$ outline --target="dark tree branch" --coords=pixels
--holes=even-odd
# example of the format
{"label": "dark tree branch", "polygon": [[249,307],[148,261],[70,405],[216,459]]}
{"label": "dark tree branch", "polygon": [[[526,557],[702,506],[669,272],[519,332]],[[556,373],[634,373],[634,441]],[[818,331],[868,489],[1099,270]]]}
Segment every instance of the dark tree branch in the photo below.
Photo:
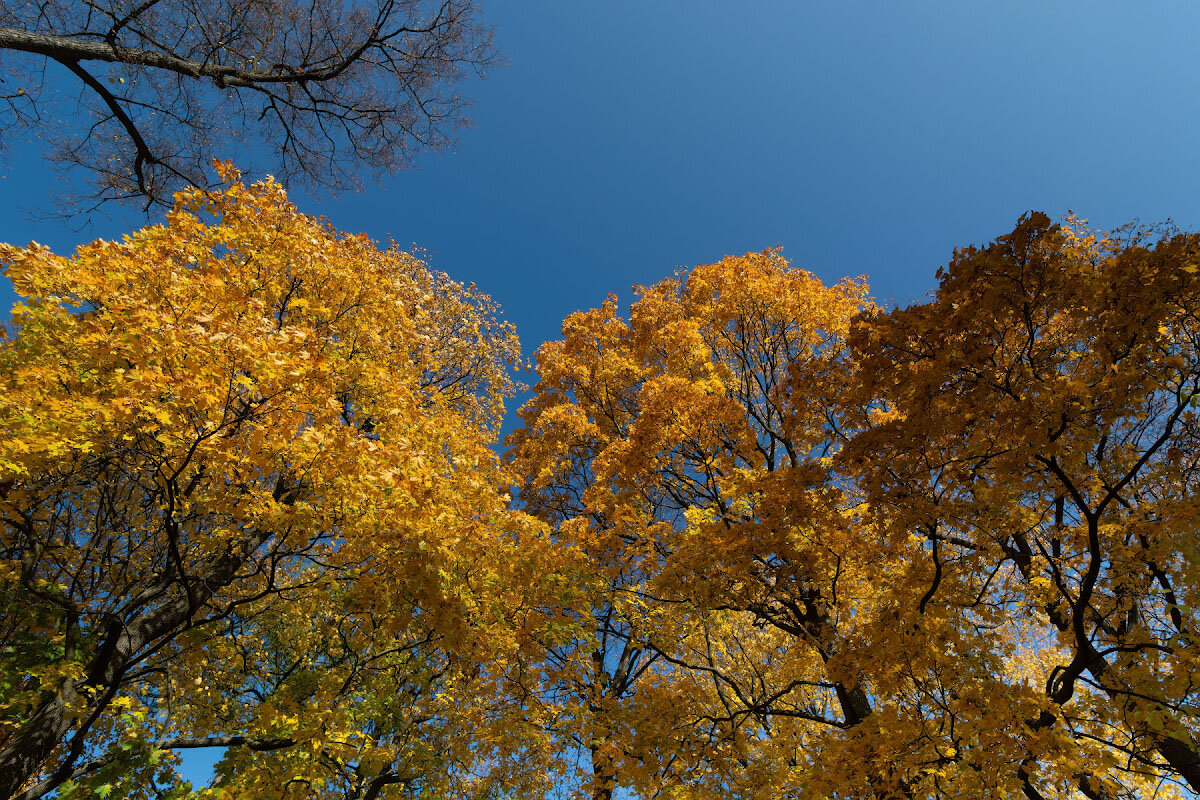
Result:
{"label": "dark tree branch", "polygon": [[[230,3],[229,14],[210,14],[188,4],[94,0],[81,7],[64,0],[48,0],[44,13],[20,10],[0,16],[0,51],[63,64],[89,91],[82,98],[124,133],[118,140],[91,132],[72,112],[66,124],[20,111],[37,100],[25,93],[8,96],[8,126],[38,124],[58,146],[61,161],[92,171],[97,177],[99,201],[143,197],[150,205],[168,205],[172,191],[188,186],[206,189],[202,178],[212,158],[236,155],[228,149],[249,137],[265,139],[275,163],[270,168],[284,182],[297,177],[308,184],[349,189],[363,167],[377,174],[405,167],[417,150],[448,145],[451,131],[465,123],[464,103],[450,88],[468,68],[481,72],[495,62],[489,31],[479,25],[472,0],[376,0],[364,4],[341,0]],[[107,88],[87,64],[105,65],[124,74],[108,78],[124,83],[119,93]]]}

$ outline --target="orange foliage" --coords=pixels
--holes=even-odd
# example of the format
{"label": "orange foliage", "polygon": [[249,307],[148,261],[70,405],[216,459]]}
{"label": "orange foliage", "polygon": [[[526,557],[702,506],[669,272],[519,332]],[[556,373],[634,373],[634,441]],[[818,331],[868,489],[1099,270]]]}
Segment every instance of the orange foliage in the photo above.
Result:
{"label": "orange foliage", "polygon": [[959,253],[933,302],[891,312],[869,305],[859,282],[827,288],[771,251],[724,260],[639,292],[625,319],[614,301],[565,320],[562,339],[539,350],[539,384],[510,443],[528,507],[555,526],[559,543],[588,555],[594,573],[592,636],[558,664],[558,686],[578,699],[569,724],[590,730],[593,797],[622,785],[644,797],[1067,797],[1173,796],[1176,784],[1198,788],[1193,598],[1195,594],[1194,401],[1200,390],[1195,284],[1198,238],[1140,230],[1095,237],[1076,221],[1059,228],[1038,215],[987,248]]}

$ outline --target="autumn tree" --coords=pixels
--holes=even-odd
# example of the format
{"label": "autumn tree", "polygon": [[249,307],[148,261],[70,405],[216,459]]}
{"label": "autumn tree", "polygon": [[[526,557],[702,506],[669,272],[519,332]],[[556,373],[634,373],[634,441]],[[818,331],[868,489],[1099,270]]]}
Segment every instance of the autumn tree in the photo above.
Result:
{"label": "autumn tree", "polygon": [[[584,772],[563,779],[596,800],[610,800],[620,784],[629,785],[630,756],[641,710],[632,700],[662,665],[659,652],[648,640],[652,633],[661,641],[665,637],[664,616],[641,597],[660,564],[653,529],[670,511],[654,488],[624,481],[616,472],[598,476],[592,465],[608,445],[627,434],[641,381],[636,366],[615,356],[631,332],[615,312],[614,299],[601,309],[572,315],[563,324],[564,341],[547,343],[538,351],[539,381],[535,396],[519,413],[525,424],[509,438],[509,457],[526,482],[520,494],[526,510],[549,522],[556,530],[555,545],[565,553],[575,553],[580,594],[578,607],[563,606],[579,623],[581,635],[546,649],[534,686],[544,704],[557,709],[551,721],[564,761],[585,755]],[[596,480],[624,498],[620,508],[603,502]],[[661,715],[652,726],[663,726],[666,721]]]}
{"label": "autumn tree", "polygon": [[[170,206],[172,193],[184,186],[205,186],[211,156],[245,158],[257,145],[268,157],[263,164],[285,183],[340,188],[354,186],[363,167],[378,173],[406,166],[420,149],[445,147],[464,120],[465,101],[453,89],[465,71],[481,72],[496,62],[490,36],[472,0],[310,0],[249,0],[210,2],[199,0],[17,0],[0,7],[0,94],[6,106],[5,135],[37,133],[51,142],[55,161],[92,173],[96,200],[137,199],[146,205]],[[246,140],[252,144],[251,151],[228,152]],[[64,84],[77,89],[58,98]]]}
{"label": "autumn tree", "polygon": [[[1054,496],[1039,510],[1004,473],[954,474],[953,491],[978,493],[954,506],[927,481],[977,463],[955,455],[967,444],[954,420],[991,420],[987,441],[995,469],[1007,468],[1011,413],[1000,399],[962,402],[974,373],[935,372],[971,351],[978,360],[1011,344],[985,311],[983,283],[966,284],[960,275],[996,276],[1004,259],[958,260],[936,303],[888,314],[869,305],[861,282],[826,287],[769,250],[698,267],[678,279],[639,289],[626,318],[614,302],[566,319],[563,339],[538,351],[539,382],[512,442],[527,505],[554,525],[559,539],[585,555],[596,578],[591,642],[616,641],[596,650],[592,672],[581,657],[563,685],[579,694],[584,745],[592,745],[593,797],[620,785],[645,797],[1094,798],[1173,796],[1173,765],[1150,755],[1148,736],[1187,744],[1194,666],[1187,655],[1188,547],[1164,541],[1145,558],[1136,584],[1107,564],[1087,572],[1084,525],[1070,551],[1063,534],[1040,550],[1001,538],[1002,525],[1072,525],[1070,512],[1056,524]],[[1172,632],[1091,645],[1110,660],[1108,683],[1085,684],[1076,655],[1056,635],[1072,636],[1071,607],[1086,581],[1094,594],[1109,571],[1122,592],[1156,593],[1158,600],[1138,605]],[[1185,246],[1176,242],[1172,279],[1139,272],[1143,296],[1180,297],[1171,280],[1190,280]],[[1135,297],[1070,271],[1061,283],[1119,304]],[[1190,399],[1193,390],[1145,372],[1129,380],[1143,391]],[[1129,599],[1081,615],[1111,626],[1130,624]],[[1139,315],[1141,329],[1164,337],[1190,315]],[[995,289],[1003,308],[1029,308],[1019,285]],[[1060,352],[1085,360],[1099,340],[1071,339]],[[1096,333],[1119,330],[1112,321],[1078,313]],[[1065,599],[1042,596],[1057,580],[1067,586]],[[1071,704],[1058,687],[1069,678],[1076,686]],[[1184,464],[1192,447],[1181,441],[1176,455]],[[620,670],[627,663],[650,664],[644,671]],[[1160,354],[1172,365],[1179,343]],[[1107,365],[1092,378],[1121,374]],[[1079,306],[1099,314],[1098,299]],[[1183,653],[1169,662],[1160,647]],[[985,528],[996,542],[980,545]]]}
{"label": "autumn tree", "polygon": [[[855,675],[839,666],[838,620],[853,617],[837,590],[860,580],[850,563],[868,570],[861,545],[848,536],[837,491],[823,479],[832,433],[824,396],[835,390],[850,319],[863,302],[863,286],[851,282],[829,289],[770,250],[697,268],[685,277],[640,289],[626,320],[619,315],[615,298],[594,311],[573,315],[563,324],[564,339],[539,350],[536,396],[521,412],[525,427],[513,437],[515,463],[528,477],[523,496],[531,508],[556,525],[560,539],[582,548],[594,565],[602,591],[595,612],[596,672],[581,688],[607,702],[589,702],[595,797],[617,782],[649,794],[668,788],[776,795],[788,782],[787,763],[774,763],[771,781],[751,764],[778,719],[806,719],[833,732],[853,728],[871,715],[870,700]],[[764,679],[781,647],[793,646],[786,677]],[[814,589],[832,580],[833,591]]]}
{"label": "autumn tree", "polygon": [[[1197,400],[1200,390],[1200,237],[1163,226],[1094,233],[1076,219],[1060,225],[1033,213],[992,244],[957,251],[932,302],[865,317],[854,339],[856,355],[862,366],[863,395],[884,401],[887,411],[849,450],[875,503],[891,521],[924,541],[929,601],[966,615],[986,606],[1022,620],[1028,642],[1040,642],[1029,655],[1029,681],[1044,693],[1043,710],[1024,721],[1036,737],[1064,728],[1087,747],[1061,756],[1068,774],[1109,764],[1119,770],[1113,781],[1080,778],[1079,790],[1090,797],[1116,796],[1124,775],[1179,782],[1200,792],[1200,726],[1195,604],[1197,597]],[[1033,800],[1054,794],[1033,755],[1020,765],[1024,794]]]}
{"label": "autumn tree", "polygon": [[0,250],[18,295],[14,334],[0,344],[0,621],[0,797],[155,796],[181,789],[171,766],[182,749],[213,746],[226,752],[218,771],[221,797],[492,796],[505,787],[535,795],[546,779],[527,752],[531,718],[504,693],[506,672],[536,624],[525,587],[537,587],[539,527],[509,507],[492,447],[518,350],[515,337],[487,296],[428,269],[419,259],[297,213],[273,181],[246,186],[226,167],[221,192],[184,191],[164,224],[148,227],[119,242],[96,241],[63,258],[36,244]]}

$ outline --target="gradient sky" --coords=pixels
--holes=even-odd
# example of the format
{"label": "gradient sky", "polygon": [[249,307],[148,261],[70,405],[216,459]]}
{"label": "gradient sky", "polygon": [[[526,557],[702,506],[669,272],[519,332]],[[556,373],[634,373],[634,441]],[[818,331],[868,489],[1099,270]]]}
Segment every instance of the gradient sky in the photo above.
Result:
{"label": "gradient sky", "polygon": [[[680,268],[774,245],[826,281],[867,273],[877,299],[905,304],[922,298],[956,245],[984,242],[1011,229],[1019,215],[1033,208],[1058,216],[1072,209],[1101,226],[1172,218],[1185,229],[1200,225],[1200,4],[1192,2],[864,2],[654,0],[650,1],[494,0],[484,6],[509,65],[466,87],[476,100],[473,129],[465,131],[455,151],[421,157],[419,166],[361,194],[316,198],[294,195],[303,211],[325,215],[340,228],[422,246],[435,267],[476,283],[499,299],[529,351],[557,333],[566,313],[600,303],[610,290],[627,299],[631,284],[655,282]],[[136,213],[96,222],[80,233],[62,222],[33,222],[19,207],[51,207],[45,166],[33,145],[15,149],[0,181],[0,240],[23,244],[32,237],[64,253],[89,237],[118,235],[141,224]]]}
{"label": "gradient sky", "polygon": [[[877,299],[905,304],[922,299],[955,246],[982,242],[1008,231],[1023,212],[1037,208],[1057,217],[1072,209],[1099,226],[1172,218],[1186,230],[1200,227],[1200,3],[1026,0],[991,3],[944,0],[879,1],[716,0],[491,0],[485,10],[509,65],[466,87],[476,100],[474,124],[454,151],[420,158],[419,166],[361,194],[332,199],[295,196],[302,210],[327,216],[338,228],[423,246],[434,266],[495,295],[530,351],[557,332],[565,314],[599,304],[611,290],[627,301],[632,283],[653,283],[681,268],[773,245],[829,283],[847,275],[868,275]],[[94,222],[82,232],[60,222],[34,221],[19,209],[54,207],[37,143],[16,144],[0,177],[0,240],[22,244],[34,238],[63,253],[89,238],[118,236],[145,221],[133,212]],[[0,310],[13,302],[7,284],[0,287]]]}

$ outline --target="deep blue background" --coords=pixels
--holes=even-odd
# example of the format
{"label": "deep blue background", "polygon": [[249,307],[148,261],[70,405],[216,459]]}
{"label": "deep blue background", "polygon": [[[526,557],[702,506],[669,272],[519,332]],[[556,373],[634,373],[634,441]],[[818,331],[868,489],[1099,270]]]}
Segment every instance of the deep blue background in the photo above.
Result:
{"label": "deep blue background", "polygon": [[[338,227],[425,247],[433,265],[494,294],[530,351],[558,333],[560,320],[573,310],[595,306],[612,290],[628,299],[630,284],[655,282],[678,269],[773,245],[829,283],[845,275],[868,274],[877,299],[905,304],[922,298],[956,245],[981,243],[1011,229],[1020,214],[1034,208],[1058,217],[1071,208],[1101,227],[1171,217],[1185,229],[1200,224],[1200,3],[1024,0],[1004,3],[757,0],[752,2],[497,0],[485,8],[510,65],[465,87],[476,99],[475,128],[464,133],[457,151],[420,158],[419,166],[359,195],[315,199],[294,195],[303,210],[327,216]],[[52,207],[52,182],[33,142],[13,148],[0,188],[0,240],[22,244],[34,238],[64,253],[88,237],[120,235],[144,221],[134,213],[95,222],[81,233],[60,222],[34,222],[17,209]],[[13,300],[5,285],[0,310]]]}
{"label": "deep blue background", "polygon": [[[1101,226],[1171,217],[1186,228],[1199,223],[1200,4],[1185,2],[902,2],[759,0],[753,2],[498,0],[485,7],[509,66],[465,87],[476,99],[475,128],[464,133],[456,151],[420,158],[419,166],[361,194],[316,199],[295,196],[303,210],[328,216],[338,227],[426,247],[434,267],[479,284],[502,303],[530,352],[573,310],[598,304],[610,290],[628,298],[630,284],[653,282],[683,267],[773,245],[827,281],[867,273],[877,298],[905,303],[922,298],[955,245],[983,242],[1010,229],[1021,212],[1036,208],[1057,217],[1071,208]],[[141,223],[137,214],[98,222],[79,234],[61,222],[31,222],[18,207],[51,207],[49,172],[32,145],[13,150],[1,187],[0,240],[23,243],[33,238],[64,252],[88,237],[118,235]]]}

